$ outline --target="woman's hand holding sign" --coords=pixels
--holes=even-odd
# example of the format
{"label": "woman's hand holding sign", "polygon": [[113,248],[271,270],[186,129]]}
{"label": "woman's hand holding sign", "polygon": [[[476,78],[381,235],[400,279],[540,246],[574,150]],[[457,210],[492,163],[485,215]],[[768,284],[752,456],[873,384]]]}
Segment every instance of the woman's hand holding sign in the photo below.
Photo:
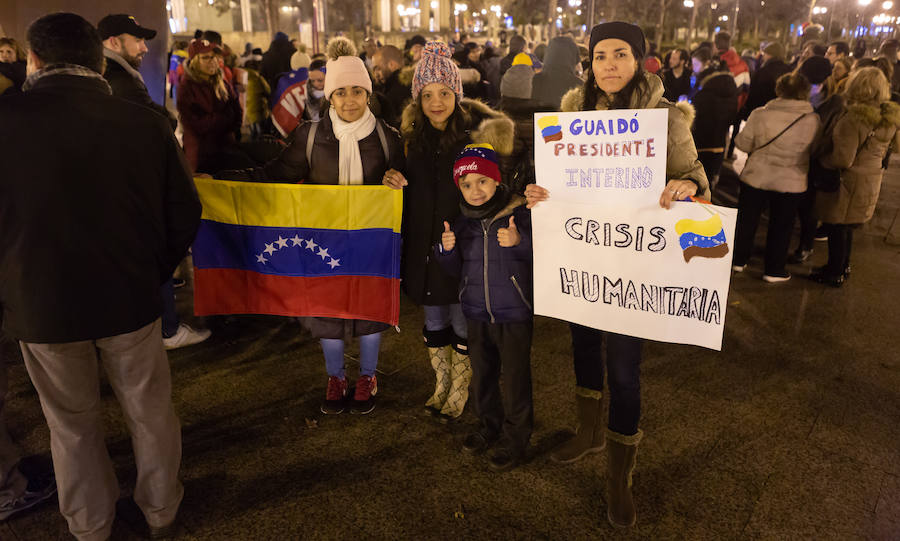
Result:
{"label": "woman's hand holding sign", "polygon": [[670,209],[672,202],[696,195],[697,190],[697,186],[692,180],[674,179],[668,182],[661,195],[659,202],[662,208]]}
{"label": "woman's hand holding sign", "polygon": [[502,247],[515,247],[520,243],[521,237],[515,224],[513,215],[509,217],[509,226],[506,228],[499,228],[497,236],[499,245]]}
{"label": "woman's hand holding sign", "polygon": [[455,233],[451,231],[449,223],[446,221],[444,221],[444,231],[441,238],[443,251],[446,252],[452,251],[455,247],[456,240]]}
{"label": "woman's hand holding sign", "polygon": [[540,201],[546,201],[549,197],[549,191],[546,189],[536,184],[528,184],[524,193],[527,201],[526,208],[530,209],[535,207]]}

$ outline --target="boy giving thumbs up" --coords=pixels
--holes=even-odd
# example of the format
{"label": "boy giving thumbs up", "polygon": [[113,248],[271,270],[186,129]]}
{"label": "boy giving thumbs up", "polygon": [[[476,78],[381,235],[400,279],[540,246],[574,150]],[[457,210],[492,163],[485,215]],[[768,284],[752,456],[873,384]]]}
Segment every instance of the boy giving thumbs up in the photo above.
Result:
{"label": "boy giving thumbs up", "polygon": [[469,348],[473,374],[472,390],[480,422],[464,439],[463,451],[473,454],[488,452],[489,467],[497,471],[506,471],[515,467],[524,459],[533,427],[533,417],[530,357],[533,325],[531,219],[524,196],[510,193],[502,181],[496,153],[490,145],[467,145],[454,163],[453,176],[462,193],[461,214],[452,224],[445,221],[440,245],[436,246],[436,257],[447,272],[460,277],[460,301],[467,320]]}

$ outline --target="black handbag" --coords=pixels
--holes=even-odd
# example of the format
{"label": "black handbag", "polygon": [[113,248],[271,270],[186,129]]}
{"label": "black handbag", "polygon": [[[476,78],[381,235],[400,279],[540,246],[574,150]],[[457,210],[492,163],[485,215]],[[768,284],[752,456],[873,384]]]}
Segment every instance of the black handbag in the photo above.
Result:
{"label": "black handbag", "polygon": [[840,186],[841,177],[840,170],[825,167],[821,163],[818,156],[810,157],[808,178],[813,188],[818,191],[827,192],[836,192]]}

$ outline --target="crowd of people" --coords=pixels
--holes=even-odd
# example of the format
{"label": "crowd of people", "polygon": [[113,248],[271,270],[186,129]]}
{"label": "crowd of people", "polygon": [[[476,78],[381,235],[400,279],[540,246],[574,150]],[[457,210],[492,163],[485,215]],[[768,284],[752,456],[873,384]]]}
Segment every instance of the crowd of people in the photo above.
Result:
{"label": "crowd of people", "polygon": [[[872,217],[891,150],[900,144],[898,41],[886,40],[873,58],[841,41],[826,44],[808,40],[793,60],[779,41],[739,55],[724,32],[690,50],[675,48],[660,58],[639,27],[625,22],[601,23],[583,41],[566,34],[535,45],[519,35],[481,43],[462,33],[447,43],[414,35],[402,49],[366,38],[361,54],[348,38],[333,37],[323,55],[311,55],[279,31],[266,53],[248,43],[239,57],[211,30],[171,49],[168,79],[177,114],[152,100],[138,68],[156,32],[121,14],[107,16],[95,26],[74,13],[55,13],[36,20],[27,31],[28,53],[12,38],[0,38],[0,158],[7,165],[0,183],[0,289],[4,332],[18,341],[50,430],[53,471],[22,459],[0,423],[0,521],[59,493],[59,508],[80,541],[109,538],[119,490],[102,435],[97,364],[102,363],[124,413],[133,442],[138,474],[133,498],[152,538],[171,536],[184,490],[179,480],[181,440],[165,350],[202,343],[211,333],[182,324],[175,309],[176,268],[186,255],[199,226],[201,208],[191,176],[251,182],[387,186],[404,192],[401,271],[403,293],[422,310],[424,340],[435,381],[424,408],[438,423],[458,422],[470,400],[479,423],[462,440],[463,452],[486,455],[489,468],[502,473],[518,466],[526,456],[534,423],[530,361],[533,318],[531,209],[551,195],[534,181],[533,113],[657,108],[668,114],[666,185],[658,200],[662,208],[687,197],[710,199],[721,170],[737,148],[749,155],[741,174],[732,270],[742,273],[751,261],[760,214],[769,213],[762,279],[772,283],[790,280],[787,264],[807,261],[817,236],[828,236],[828,261],[809,278],[837,288],[849,278],[853,231]],[[640,441],[642,340],[571,323],[577,431],[550,454],[564,464],[607,450],[607,518],[613,526],[630,527],[637,520],[630,482]],[[365,415],[375,409],[382,322],[305,316],[300,324],[321,343],[327,380],[321,412]],[[284,90],[305,79],[295,130],[280,134],[272,113]],[[347,335],[360,339],[360,370],[353,385],[344,368]],[[78,133],[78,137],[48,137],[42,127],[52,124],[59,133]],[[791,254],[792,231],[800,220],[800,242]]]}

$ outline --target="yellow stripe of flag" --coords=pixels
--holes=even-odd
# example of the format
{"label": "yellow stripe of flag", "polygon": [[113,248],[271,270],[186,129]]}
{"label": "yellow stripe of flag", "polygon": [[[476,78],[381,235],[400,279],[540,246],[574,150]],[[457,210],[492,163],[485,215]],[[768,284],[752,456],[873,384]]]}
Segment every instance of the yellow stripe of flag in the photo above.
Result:
{"label": "yellow stripe of flag", "polygon": [[252,226],[356,230],[376,228],[391,228],[396,234],[400,232],[402,213],[402,191],[382,186],[335,186],[224,181],[205,178],[194,178],[203,209],[201,218],[221,223]]}
{"label": "yellow stripe of flag", "polygon": [[698,221],[700,220],[685,219],[679,220],[676,224],[676,232],[680,235],[688,232],[703,236],[713,237],[722,230],[722,224],[720,216],[717,214],[706,220]]}

